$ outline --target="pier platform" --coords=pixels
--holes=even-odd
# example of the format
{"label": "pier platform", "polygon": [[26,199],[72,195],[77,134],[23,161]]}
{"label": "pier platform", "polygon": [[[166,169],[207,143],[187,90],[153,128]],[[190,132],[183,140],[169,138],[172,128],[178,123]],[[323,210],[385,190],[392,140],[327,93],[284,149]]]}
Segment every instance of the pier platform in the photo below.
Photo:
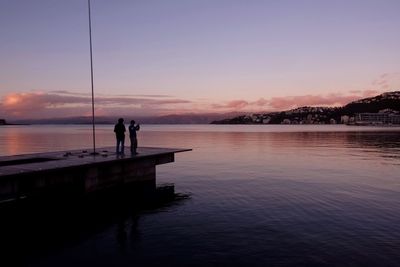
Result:
{"label": "pier platform", "polygon": [[145,147],[138,148],[138,154],[132,155],[127,147],[125,155],[117,155],[114,147],[104,147],[95,149],[98,154],[93,155],[91,149],[40,153],[0,157],[0,203],[15,200],[46,195],[57,196],[80,196],[94,192],[102,191],[119,186],[133,186],[144,184],[155,188],[156,180],[156,165],[174,162],[176,153],[190,151],[191,149]]}

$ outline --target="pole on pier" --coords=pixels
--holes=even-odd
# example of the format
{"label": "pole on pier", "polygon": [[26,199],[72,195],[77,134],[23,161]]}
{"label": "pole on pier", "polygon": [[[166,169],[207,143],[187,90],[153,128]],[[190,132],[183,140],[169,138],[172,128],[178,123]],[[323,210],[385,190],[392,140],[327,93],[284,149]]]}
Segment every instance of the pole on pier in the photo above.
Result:
{"label": "pole on pier", "polygon": [[96,155],[96,149],[95,130],[95,118],[94,99],[94,91],[93,72],[93,62],[92,43],[92,39],[91,20],[91,13],[90,0],[88,0],[88,5],[89,31],[90,51],[90,56],[91,76],[91,88],[92,108],[92,129],[93,149],[93,155]]}

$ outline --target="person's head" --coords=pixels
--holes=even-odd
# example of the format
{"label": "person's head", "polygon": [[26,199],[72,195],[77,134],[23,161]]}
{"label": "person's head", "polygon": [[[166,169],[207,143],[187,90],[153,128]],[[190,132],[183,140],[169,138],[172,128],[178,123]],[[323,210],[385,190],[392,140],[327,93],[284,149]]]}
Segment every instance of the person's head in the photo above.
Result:
{"label": "person's head", "polygon": [[131,120],[131,125],[134,125],[135,124],[135,120]]}
{"label": "person's head", "polygon": [[124,121],[124,119],[123,118],[119,118],[118,121],[118,123],[123,123]]}

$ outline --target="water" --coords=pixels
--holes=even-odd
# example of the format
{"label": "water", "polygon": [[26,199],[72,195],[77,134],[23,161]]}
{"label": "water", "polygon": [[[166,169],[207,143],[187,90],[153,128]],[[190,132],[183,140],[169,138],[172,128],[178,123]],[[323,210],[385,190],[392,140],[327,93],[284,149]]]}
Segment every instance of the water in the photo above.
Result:
{"label": "water", "polygon": [[[175,204],[152,210],[128,213],[123,209],[115,211],[112,216],[96,219],[97,223],[83,221],[72,226],[47,219],[42,230],[57,234],[52,239],[44,238],[48,245],[33,249],[38,234],[25,234],[37,232],[28,220],[21,223],[25,235],[16,237],[19,245],[15,248],[23,263],[33,266],[110,266],[155,266],[347,266],[400,266],[400,128],[374,128],[335,126],[287,126],[143,125],[138,137],[140,146],[152,146],[193,148],[193,151],[176,155],[176,162],[156,167],[158,183],[174,183],[176,192],[190,195],[190,197]],[[0,155],[91,147],[90,126],[47,126],[9,126],[0,128]],[[97,128],[98,146],[114,145],[113,125],[102,125]]]}

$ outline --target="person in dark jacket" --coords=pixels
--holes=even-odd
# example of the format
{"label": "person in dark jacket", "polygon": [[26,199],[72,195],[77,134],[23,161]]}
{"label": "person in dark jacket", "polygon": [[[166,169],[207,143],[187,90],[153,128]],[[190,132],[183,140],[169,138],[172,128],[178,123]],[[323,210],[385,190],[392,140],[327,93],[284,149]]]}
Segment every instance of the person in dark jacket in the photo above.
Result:
{"label": "person in dark jacket", "polygon": [[116,141],[117,139],[116,148],[116,153],[119,154],[124,154],[124,144],[126,128],[125,127],[123,118],[119,118],[117,123],[114,128],[114,131],[116,135]]}
{"label": "person in dark jacket", "polygon": [[128,127],[130,135],[131,147],[131,153],[134,154],[138,154],[137,151],[137,145],[138,147],[137,138],[137,131],[141,130],[140,129],[140,125],[139,124],[135,125],[135,121],[133,120],[132,119],[129,127]]}

